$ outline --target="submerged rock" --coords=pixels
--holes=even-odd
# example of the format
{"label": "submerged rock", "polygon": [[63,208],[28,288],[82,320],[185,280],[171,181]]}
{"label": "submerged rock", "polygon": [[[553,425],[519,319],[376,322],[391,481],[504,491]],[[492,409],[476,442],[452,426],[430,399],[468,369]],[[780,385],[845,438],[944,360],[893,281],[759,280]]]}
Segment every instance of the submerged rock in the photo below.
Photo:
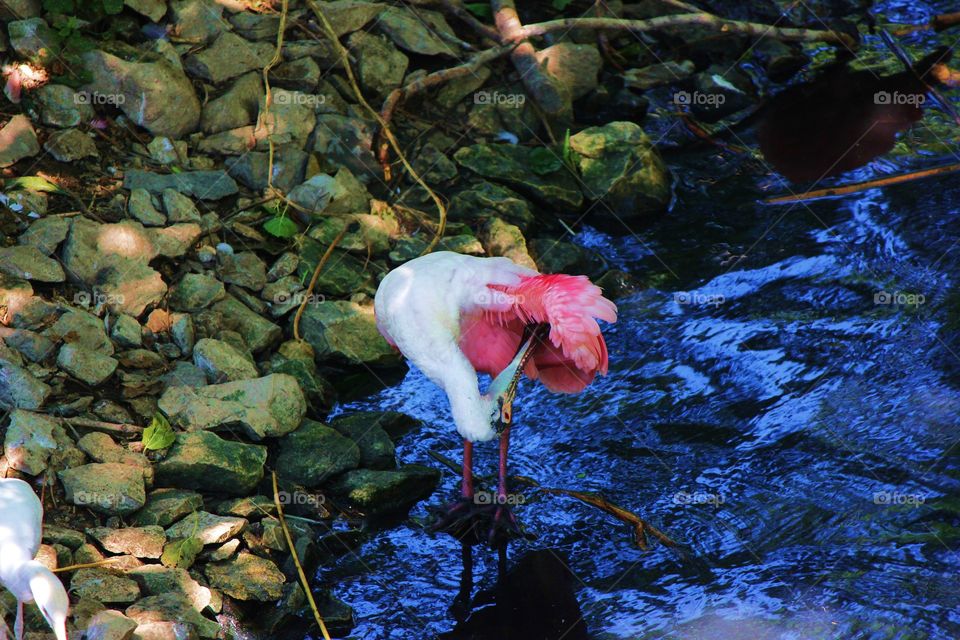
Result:
{"label": "submerged rock", "polygon": [[396,467],[396,453],[394,443],[385,430],[375,423],[352,420],[335,419],[330,423],[333,428],[353,441],[359,449],[361,466],[372,469],[391,469]]}
{"label": "submerged rock", "polygon": [[344,495],[365,512],[373,514],[404,512],[418,501],[432,494],[440,479],[440,472],[436,469],[419,465],[406,465],[395,471],[358,469],[343,474],[331,484],[330,490],[337,494]]}

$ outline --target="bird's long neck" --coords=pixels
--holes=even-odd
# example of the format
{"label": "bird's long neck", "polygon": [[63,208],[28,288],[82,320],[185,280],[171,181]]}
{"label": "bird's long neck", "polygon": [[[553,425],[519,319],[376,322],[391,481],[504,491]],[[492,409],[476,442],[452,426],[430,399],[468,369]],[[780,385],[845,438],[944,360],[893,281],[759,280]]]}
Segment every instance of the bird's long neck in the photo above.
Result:
{"label": "bird's long neck", "polygon": [[11,545],[7,545],[0,553],[0,582],[16,597],[22,601],[28,602],[33,600],[30,584],[31,579],[40,569],[44,568],[42,564],[30,558],[26,552]]}

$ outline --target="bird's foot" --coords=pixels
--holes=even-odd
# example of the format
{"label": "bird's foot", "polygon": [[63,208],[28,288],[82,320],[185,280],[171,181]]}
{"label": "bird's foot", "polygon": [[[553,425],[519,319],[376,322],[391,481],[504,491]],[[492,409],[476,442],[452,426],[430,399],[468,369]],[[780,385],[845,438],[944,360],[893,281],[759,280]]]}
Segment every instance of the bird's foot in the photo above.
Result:
{"label": "bird's foot", "polygon": [[472,498],[463,497],[439,510],[437,520],[429,528],[431,532],[447,533],[464,543],[472,545],[486,542],[495,548],[505,545],[511,540],[521,538],[531,539],[535,537],[526,532],[508,505],[492,504],[486,501],[478,501]]}

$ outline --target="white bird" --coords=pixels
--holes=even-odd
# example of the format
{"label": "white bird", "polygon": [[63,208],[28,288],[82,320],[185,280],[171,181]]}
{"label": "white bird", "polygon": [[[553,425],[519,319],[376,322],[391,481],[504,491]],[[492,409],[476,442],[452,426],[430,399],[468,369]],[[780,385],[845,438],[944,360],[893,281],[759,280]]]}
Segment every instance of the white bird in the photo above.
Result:
{"label": "white bird", "polygon": [[[435,252],[410,261],[389,272],[380,284],[375,299],[376,324],[384,337],[447,394],[456,428],[465,441],[460,513],[474,497],[471,466],[473,442],[501,438],[496,523],[504,517],[506,510],[506,463],[513,396],[520,373],[541,381],[551,392],[576,393],[584,389],[598,373],[607,373],[608,354],[597,320],[616,322],[616,308],[586,276],[544,275],[502,257],[480,258],[449,252]],[[495,376],[485,394],[479,390],[478,371]]]}
{"label": "white bird", "polygon": [[[36,602],[44,618],[53,630],[58,640],[67,640],[66,623],[69,601],[62,583],[48,568],[34,559],[40,547],[43,512],[42,504],[29,484],[19,479],[0,479],[0,583],[17,598],[17,612],[14,632],[17,640],[21,640],[23,635],[23,603]],[[0,620],[0,640],[6,640],[6,627]]]}

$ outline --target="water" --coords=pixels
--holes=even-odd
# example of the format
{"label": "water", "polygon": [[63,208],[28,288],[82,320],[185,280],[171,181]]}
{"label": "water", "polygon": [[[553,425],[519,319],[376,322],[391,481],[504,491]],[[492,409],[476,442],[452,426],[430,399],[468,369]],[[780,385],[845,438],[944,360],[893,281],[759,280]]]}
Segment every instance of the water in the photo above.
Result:
{"label": "water", "polygon": [[[577,396],[557,396],[525,381],[515,407],[511,470],[550,486],[601,492],[686,544],[686,555],[659,546],[641,553],[623,525],[601,512],[563,497],[530,495],[517,514],[540,537],[511,547],[507,567],[526,557],[511,596],[521,614],[543,624],[516,637],[584,638],[581,618],[589,637],[607,640],[766,638],[950,639],[960,637],[960,467],[960,346],[951,299],[960,260],[960,181],[953,175],[843,198],[774,207],[757,203],[762,197],[787,192],[783,181],[757,161],[707,151],[672,159],[673,169],[683,176],[673,213],[653,227],[615,237],[584,226],[575,241],[601,252],[612,266],[633,273],[652,286],[619,301],[620,321],[607,329],[611,373]],[[502,638],[487,619],[511,614],[503,593],[482,596],[470,622],[459,624],[452,610],[464,567],[460,545],[448,537],[427,535],[417,523],[427,513],[421,503],[409,523],[380,533],[319,577],[357,610],[356,638]],[[457,459],[461,448],[443,394],[414,370],[401,381],[339,410],[403,410],[430,425],[400,442],[401,461],[434,464],[426,452],[433,450]],[[497,555],[480,547],[473,552],[473,594],[496,587]],[[900,169],[888,158],[844,175],[839,182],[851,182]],[[495,473],[494,445],[481,446],[474,468],[479,475]],[[556,606],[531,614],[522,595],[538,588]],[[440,503],[456,492],[457,478],[446,470],[443,485],[430,502]]]}

